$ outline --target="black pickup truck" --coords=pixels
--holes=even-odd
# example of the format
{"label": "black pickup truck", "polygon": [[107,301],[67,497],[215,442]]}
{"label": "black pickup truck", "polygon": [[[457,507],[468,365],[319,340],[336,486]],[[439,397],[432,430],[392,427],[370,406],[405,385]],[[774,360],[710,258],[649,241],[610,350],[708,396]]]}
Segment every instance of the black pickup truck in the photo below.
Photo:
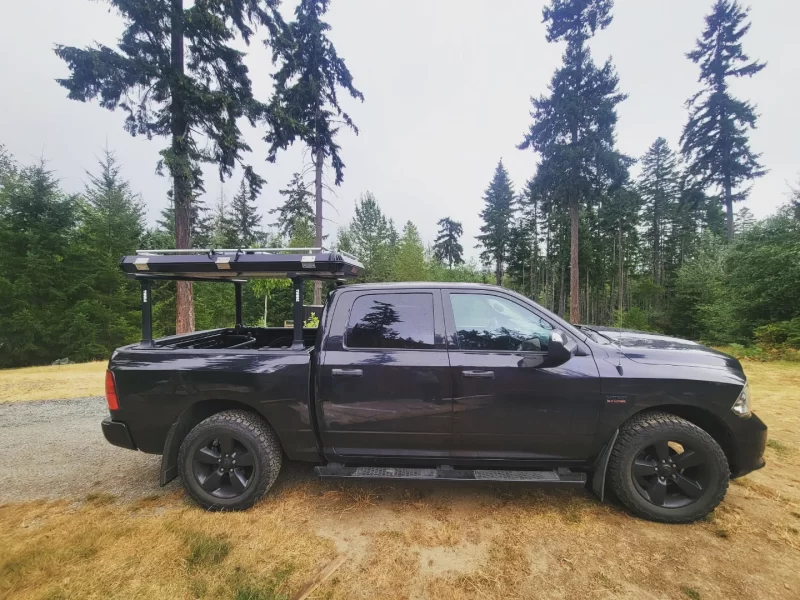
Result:
{"label": "black pickup truck", "polygon": [[[179,254],[147,252],[122,259],[122,269],[142,283],[143,341],[117,350],[109,362],[106,385],[110,416],[101,426],[110,444],[162,455],[161,485],[180,475],[189,495],[209,510],[246,509],[263,496],[277,479],[283,458],[314,463],[321,477],[523,482],[529,485],[591,487],[603,499],[607,482],[617,498],[638,516],[669,523],[690,522],[710,513],[724,497],[730,479],[762,467],[767,428],[751,410],[747,380],[738,360],[693,342],[645,333],[570,324],[520,294],[495,286],[440,283],[360,284],[339,286],[329,294],[318,329],[302,329],[303,285],[307,279],[341,280],[362,274],[363,266],[350,256],[309,248],[304,254],[296,250],[208,251]],[[237,291],[236,327],[150,339],[150,284],[157,279],[233,281]],[[294,330],[244,326],[241,317],[241,283],[250,277],[286,276],[295,283]]]}

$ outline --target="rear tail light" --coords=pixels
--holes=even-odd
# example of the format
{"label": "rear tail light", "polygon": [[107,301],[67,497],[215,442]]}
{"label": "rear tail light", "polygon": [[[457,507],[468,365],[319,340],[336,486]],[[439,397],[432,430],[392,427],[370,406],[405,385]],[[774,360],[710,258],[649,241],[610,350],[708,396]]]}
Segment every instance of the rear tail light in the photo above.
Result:
{"label": "rear tail light", "polygon": [[109,370],[106,371],[105,386],[105,393],[108,406],[110,410],[114,411],[119,410],[119,407],[115,382],[113,373]]}

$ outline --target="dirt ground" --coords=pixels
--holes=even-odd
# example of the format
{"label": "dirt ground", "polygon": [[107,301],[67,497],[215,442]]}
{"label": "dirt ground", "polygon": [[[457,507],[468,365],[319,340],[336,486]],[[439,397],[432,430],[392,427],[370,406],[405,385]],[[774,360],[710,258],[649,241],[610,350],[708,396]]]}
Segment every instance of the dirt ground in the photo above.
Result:
{"label": "dirt ground", "polygon": [[332,599],[410,598],[653,599],[800,599],[800,363],[747,363],[756,411],[771,426],[766,468],[732,484],[725,502],[704,522],[682,526],[653,524],[633,518],[615,504],[601,504],[587,493],[540,492],[520,486],[491,487],[472,484],[391,485],[319,482],[307,466],[290,463],[268,498],[249,511],[241,513],[207,513],[189,504],[179,490],[129,501],[99,490],[79,500],[38,501],[0,506],[0,596],[18,598],[230,598],[238,600],[289,599],[337,555],[347,558],[343,565],[309,597]]}

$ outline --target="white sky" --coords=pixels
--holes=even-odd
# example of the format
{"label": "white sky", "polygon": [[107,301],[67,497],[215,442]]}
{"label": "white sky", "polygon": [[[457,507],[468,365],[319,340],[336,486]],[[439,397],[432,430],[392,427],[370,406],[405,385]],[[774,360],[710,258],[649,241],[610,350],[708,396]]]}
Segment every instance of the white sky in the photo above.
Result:
{"label": "white sky", "polygon": [[[401,227],[409,219],[417,224],[426,243],[434,240],[437,220],[447,215],[463,222],[467,255],[475,256],[473,236],[479,232],[482,195],[501,156],[518,188],[535,172],[535,155],[515,149],[531,122],[529,97],[543,93],[560,60],[563,45],[546,43],[541,16],[542,1],[410,0],[399,2],[369,0],[333,0],[328,17],[333,41],[366,98],[364,103],[344,102],[362,134],[343,133],[339,138],[346,167],[344,183],[331,199],[339,214],[329,209],[325,216],[336,224],[346,224],[352,216],[354,202],[363,191],[373,191],[386,214]],[[100,149],[108,142],[124,166],[124,174],[145,200],[151,224],[165,204],[168,180],[153,173],[160,152],[167,139],[132,138],[122,130],[123,114],[69,100],[53,79],[68,76],[67,66],[51,51],[55,43],[83,46],[96,40],[113,46],[122,30],[122,21],[105,3],[82,0],[29,0],[7,4],[0,19],[0,140],[22,163],[45,157],[68,191],[80,191]],[[613,23],[591,42],[597,63],[611,55],[628,99],[619,106],[618,142],[622,152],[639,157],[658,136],[664,136],[675,150],[686,115],[683,101],[697,90],[697,67],[684,56],[699,35],[713,0],[616,0]],[[800,176],[800,126],[797,119],[800,43],[796,30],[800,17],[800,3],[780,0],[752,0],[752,28],[745,40],[745,52],[769,64],[757,77],[734,83],[735,93],[756,103],[761,118],[750,142],[771,172],[756,182],[747,204],[758,218],[767,215],[787,199],[788,186]],[[305,163],[300,146],[279,155],[277,164],[264,163],[266,148],[258,132],[249,132],[253,165],[269,181],[259,201],[262,213],[280,203],[278,192]],[[248,60],[257,93],[265,97],[271,89],[271,59],[260,43],[253,43]],[[214,171],[206,172],[209,205],[221,188]],[[284,12],[290,18],[295,2],[284,0]],[[224,184],[229,198],[239,181]]]}

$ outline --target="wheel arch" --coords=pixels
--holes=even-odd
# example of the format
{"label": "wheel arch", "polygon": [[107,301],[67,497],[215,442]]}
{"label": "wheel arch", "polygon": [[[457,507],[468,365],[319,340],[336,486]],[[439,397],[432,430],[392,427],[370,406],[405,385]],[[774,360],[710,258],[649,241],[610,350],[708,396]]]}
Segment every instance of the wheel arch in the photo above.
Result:
{"label": "wheel arch", "polygon": [[[657,411],[669,413],[682,418],[690,422],[708,433],[720,446],[728,461],[732,472],[734,468],[736,455],[732,432],[722,419],[714,413],[701,407],[689,405],[670,405],[651,406],[647,411]],[[646,411],[641,411],[630,417],[638,415]]]}
{"label": "wheel arch", "polygon": [[214,399],[195,402],[186,408],[172,425],[167,434],[162,455],[160,474],[160,485],[164,486],[178,476],[177,463],[178,454],[181,444],[190,431],[201,422],[212,415],[228,410],[244,410],[260,417],[269,424],[269,420],[264,415],[248,404],[232,400],[222,399]]}

